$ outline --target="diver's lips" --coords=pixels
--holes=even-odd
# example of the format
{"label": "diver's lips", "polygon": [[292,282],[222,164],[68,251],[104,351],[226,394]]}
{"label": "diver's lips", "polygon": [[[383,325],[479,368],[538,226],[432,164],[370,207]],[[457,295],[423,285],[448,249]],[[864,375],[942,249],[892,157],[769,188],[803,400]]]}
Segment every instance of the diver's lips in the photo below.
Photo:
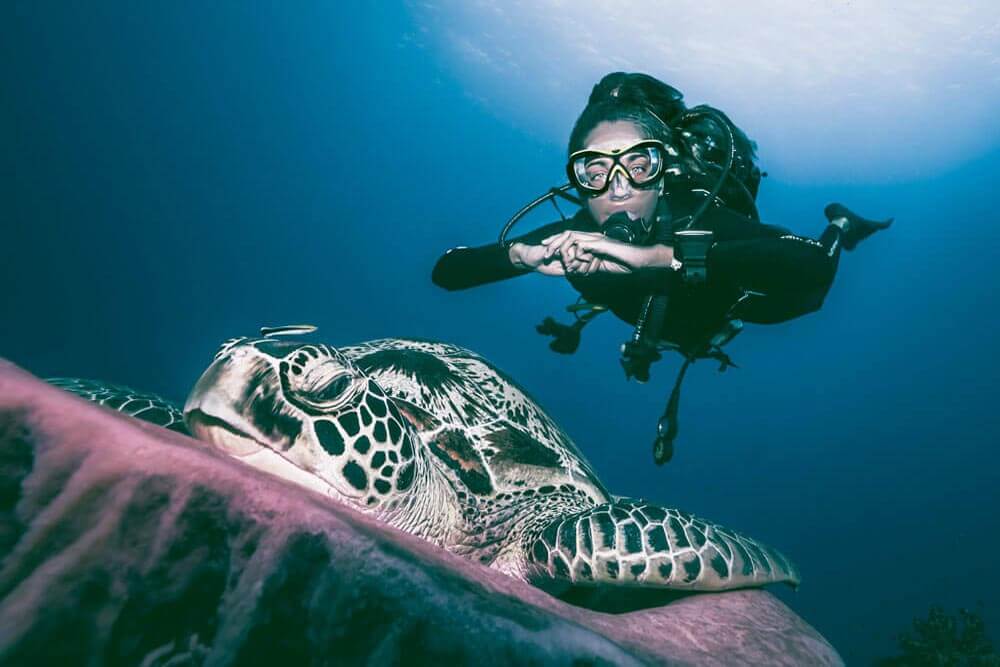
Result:
{"label": "diver's lips", "polygon": [[631,206],[625,205],[612,205],[607,207],[610,212],[609,216],[624,212],[628,215],[631,220],[635,220],[641,217],[633,210]]}

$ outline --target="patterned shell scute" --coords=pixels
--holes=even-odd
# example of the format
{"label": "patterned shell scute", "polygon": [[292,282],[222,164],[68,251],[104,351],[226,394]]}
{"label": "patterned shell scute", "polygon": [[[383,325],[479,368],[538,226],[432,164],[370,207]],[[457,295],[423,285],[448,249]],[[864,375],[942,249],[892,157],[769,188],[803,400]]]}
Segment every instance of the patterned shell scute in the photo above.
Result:
{"label": "patterned shell scute", "polygon": [[592,488],[598,495],[607,494],[589,464],[567,434],[516,383],[477,354],[452,344],[408,339],[383,339],[337,349],[373,379],[408,413],[407,404],[434,418],[421,425],[421,434],[435,452],[450,464],[474,474],[482,473],[492,479],[495,489],[484,485],[469,489],[478,494],[550,484],[573,483]]}

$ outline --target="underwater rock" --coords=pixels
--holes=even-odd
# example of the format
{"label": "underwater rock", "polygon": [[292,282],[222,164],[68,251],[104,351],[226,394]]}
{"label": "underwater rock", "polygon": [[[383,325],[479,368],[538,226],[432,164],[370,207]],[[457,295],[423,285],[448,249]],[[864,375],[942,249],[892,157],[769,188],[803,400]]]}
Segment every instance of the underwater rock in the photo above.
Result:
{"label": "underwater rock", "polygon": [[564,603],[533,587],[452,554],[324,498],[207,449],[195,440],[93,405],[46,384],[0,360],[0,664],[293,664],[387,664],[446,661],[450,664],[695,664],[842,665],[836,651],[810,626],[762,589],[693,595],[665,605],[619,614],[602,613]]}

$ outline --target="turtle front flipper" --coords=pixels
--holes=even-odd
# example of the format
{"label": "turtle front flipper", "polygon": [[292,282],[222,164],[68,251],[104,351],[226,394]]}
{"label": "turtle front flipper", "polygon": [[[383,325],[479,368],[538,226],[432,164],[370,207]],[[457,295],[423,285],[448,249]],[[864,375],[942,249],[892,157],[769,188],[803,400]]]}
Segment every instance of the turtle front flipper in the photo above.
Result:
{"label": "turtle front flipper", "polygon": [[554,521],[527,542],[529,576],[536,581],[555,580],[585,585],[610,585],[712,591],[784,582],[796,587],[800,580],[795,566],[778,551],[737,533],[684,512],[636,500],[618,499]]}
{"label": "turtle front flipper", "polygon": [[169,401],[155,394],[137,391],[125,386],[91,380],[76,378],[47,378],[46,382],[88,400],[128,415],[188,435],[181,410]]}

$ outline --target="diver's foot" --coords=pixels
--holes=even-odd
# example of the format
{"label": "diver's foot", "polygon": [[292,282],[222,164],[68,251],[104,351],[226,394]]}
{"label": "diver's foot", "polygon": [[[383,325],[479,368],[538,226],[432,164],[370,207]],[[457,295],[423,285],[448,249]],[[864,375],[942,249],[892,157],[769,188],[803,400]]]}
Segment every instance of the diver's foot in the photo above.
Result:
{"label": "diver's foot", "polygon": [[895,219],[891,218],[881,221],[868,220],[855,214],[840,203],[831,203],[824,208],[824,213],[830,223],[838,225],[842,231],[842,244],[845,250],[851,251],[864,239],[878,231],[889,227]]}

